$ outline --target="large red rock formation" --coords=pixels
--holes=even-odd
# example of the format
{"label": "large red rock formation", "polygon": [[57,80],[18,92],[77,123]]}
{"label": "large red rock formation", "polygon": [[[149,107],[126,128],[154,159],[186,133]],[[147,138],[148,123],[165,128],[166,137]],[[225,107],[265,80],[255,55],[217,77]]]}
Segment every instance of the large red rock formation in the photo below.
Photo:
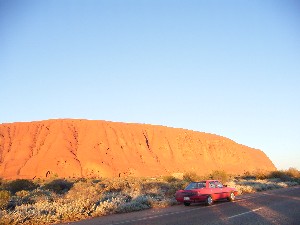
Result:
{"label": "large red rock formation", "polygon": [[268,157],[261,151],[238,144],[231,140],[217,135],[182,129],[160,126],[99,121],[64,119],[35,122],[22,122],[7,124],[0,124],[0,177],[7,179],[26,178],[67,177],[102,177],[125,176],[150,176],[167,175],[194,171],[200,174],[206,174],[214,170],[224,170],[228,173],[242,173],[259,169],[266,170],[272,170],[276,169]]}

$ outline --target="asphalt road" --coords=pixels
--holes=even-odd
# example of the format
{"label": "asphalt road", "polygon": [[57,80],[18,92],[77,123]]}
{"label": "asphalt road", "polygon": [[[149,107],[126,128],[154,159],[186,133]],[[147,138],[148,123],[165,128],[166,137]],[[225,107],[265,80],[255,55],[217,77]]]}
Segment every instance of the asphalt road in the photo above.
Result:
{"label": "asphalt road", "polygon": [[235,202],[217,202],[212,206],[207,207],[202,204],[192,204],[191,206],[187,207],[183,205],[179,205],[162,209],[151,209],[142,211],[123,214],[118,214],[91,219],[73,223],[68,223],[74,225],[159,225],[196,225],[205,224],[214,225],[227,224],[225,225],[258,224],[300,225],[300,186],[290,188],[280,189],[252,194],[240,196],[237,197]]}

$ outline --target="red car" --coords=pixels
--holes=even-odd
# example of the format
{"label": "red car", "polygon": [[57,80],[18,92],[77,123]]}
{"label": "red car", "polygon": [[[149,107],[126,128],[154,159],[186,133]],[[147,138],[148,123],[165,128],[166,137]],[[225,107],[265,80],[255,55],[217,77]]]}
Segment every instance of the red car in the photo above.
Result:
{"label": "red car", "polygon": [[176,192],[175,197],[178,202],[183,202],[185,206],[189,206],[191,203],[204,202],[207,206],[212,205],[214,201],[223,199],[227,199],[230,201],[234,201],[235,197],[237,194],[237,190],[234,188],[232,188],[222,185],[222,183],[217,180],[208,180],[204,181],[196,182],[191,182],[184,190],[180,190]]}

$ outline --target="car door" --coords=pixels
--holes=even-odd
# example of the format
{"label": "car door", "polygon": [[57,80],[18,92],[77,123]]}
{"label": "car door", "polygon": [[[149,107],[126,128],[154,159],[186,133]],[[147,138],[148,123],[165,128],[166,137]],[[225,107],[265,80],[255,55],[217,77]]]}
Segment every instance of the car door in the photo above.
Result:
{"label": "car door", "polygon": [[225,194],[223,188],[224,188],[222,184],[223,183],[218,182],[220,181],[215,181],[215,185],[217,190],[216,190],[218,193],[218,199],[226,198],[226,192]]}
{"label": "car door", "polygon": [[209,187],[210,189],[214,200],[220,199],[220,192],[219,188],[217,188],[215,181],[210,181],[209,183]]}

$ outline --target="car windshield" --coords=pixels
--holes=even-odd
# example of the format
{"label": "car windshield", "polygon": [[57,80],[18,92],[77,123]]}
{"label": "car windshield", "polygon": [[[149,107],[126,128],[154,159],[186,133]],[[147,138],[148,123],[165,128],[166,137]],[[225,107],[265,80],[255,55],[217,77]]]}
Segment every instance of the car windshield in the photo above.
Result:
{"label": "car windshield", "polygon": [[185,189],[185,190],[189,190],[203,188],[206,186],[205,182],[193,182],[189,184]]}

